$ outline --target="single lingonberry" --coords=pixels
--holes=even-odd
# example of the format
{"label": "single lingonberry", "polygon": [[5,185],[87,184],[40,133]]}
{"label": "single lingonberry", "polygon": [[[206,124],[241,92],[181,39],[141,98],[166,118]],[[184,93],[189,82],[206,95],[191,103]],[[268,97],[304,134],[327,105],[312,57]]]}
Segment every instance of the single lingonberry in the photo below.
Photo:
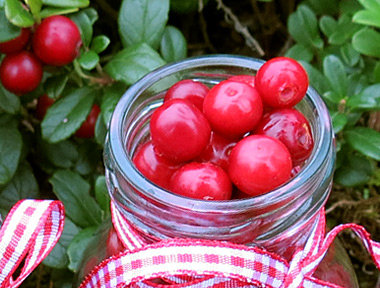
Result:
{"label": "single lingonberry", "polygon": [[78,130],[76,131],[75,135],[80,138],[90,138],[94,137],[95,131],[95,127],[97,119],[100,113],[100,109],[98,105],[94,104],[89,114]]}
{"label": "single lingonberry", "polygon": [[76,24],[68,17],[59,15],[55,15],[44,19],[37,27],[32,40],[33,48],[35,54],[41,61],[49,65],[58,66],[62,66],[70,63],[78,56],[80,47],[81,47],[82,43],[80,32]]}
{"label": "single lingonberry", "polygon": [[159,153],[172,160],[178,162],[183,162],[188,161],[198,156],[205,148],[209,142],[211,131],[209,124],[207,120],[199,109],[187,100],[179,99],[173,99],[165,102],[153,112],[150,122],[150,131],[153,144]]}
{"label": "single lingonberry", "polygon": [[225,80],[212,87],[205,98],[203,105],[203,111],[213,130],[220,134],[230,138],[237,138],[252,130],[259,121],[262,115],[263,109],[261,98],[255,88],[245,83],[227,80]]}
{"label": "single lingonberry", "polygon": [[308,87],[308,77],[306,72],[302,66],[297,61],[287,57],[276,57],[264,63],[257,72],[255,80],[255,86],[260,94],[265,104],[274,108],[289,108],[297,104],[304,96]]}
{"label": "single lingonberry", "polygon": [[150,140],[139,147],[133,157],[133,162],[137,169],[148,179],[157,185],[163,188],[168,189],[170,179],[173,174],[179,167],[179,165],[162,156],[155,152],[154,146]]}
{"label": "single lingonberry", "polygon": [[310,126],[304,115],[299,111],[293,108],[285,108],[281,109],[277,109],[265,114],[262,119],[256,127],[255,132],[257,134],[263,134],[277,139],[283,142],[291,154],[293,163],[294,166],[299,165],[309,157],[312,151],[314,145],[313,138]]}
{"label": "single lingonberry", "polygon": [[227,173],[220,167],[211,163],[204,163],[192,162],[184,165],[175,172],[171,178],[169,188],[170,191],[177,194],[191,198],[207,200],[229,200],[231,197],[232,189],[232,185]]}
{"label": "single lingonberry", "polygon": [[41,64],[39,60],[31,53],[27,51],[22,51],[15,54],[9,54],[5,56],[1,64],[0,69],[0,78],[3,85],[7,90],[16,94],[24,94],[32,91],[38,87],[41,81],[43,74],[43,69]]}
{"label": "single lingonberry", "polygon": [[229,159],[229,168],[228,172],[231,180],[241,191],[252,196],[256,196],[266,193],[283,184],[290,178],[292,167],[291,155],[285,145],[280,141],[274,138],[269,137],[265,135],[250,135],[239,141],[232,150]]}
{"label": "single lingonberry", "polygon": [[165,95],[164,100],[165,101],[172,99],[184,99],[188,100],[198,108],[201,112],[203,108],[203,101],[209,90],[209,89],[205,84],[190,79],[186,79],[177,82],[169,88]]}
{"label": "single lingonberry", "polygon": [[53,98],[51,98],[46,94],[43,95],[38,98],[38,100],[36,110],[36,118],[40,120],[42,120],[46,114],[48,109],[55,101]]}
{"label": "single lingonberry", "polygon": [[0,43],[0,52],[6,54],[19,52],[24,49],[29,40],[29,38],[31,33],[29,28],[22,28],[20,34],[20,35],[13,39],[3,42]]}

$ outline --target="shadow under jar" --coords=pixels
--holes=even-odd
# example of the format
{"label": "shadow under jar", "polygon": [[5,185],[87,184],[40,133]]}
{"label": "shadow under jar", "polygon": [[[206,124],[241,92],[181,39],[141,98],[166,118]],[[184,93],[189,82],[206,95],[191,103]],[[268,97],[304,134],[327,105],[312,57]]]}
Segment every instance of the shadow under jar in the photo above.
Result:
{"label": "shadow under jar", "polygon": [[[108,189],[112,200],[124,217],[143,234],[162,239],[174,237],[185,238],[195,238],[221,240],[244,244],[249,246],[256,245],[276,253],[289,260],[295,249],[304,245],[316,220],[318,213],[326,202],[331,189],[335,158],[334,138],[330,118],[325,104],[314,89],[309,88],[306,97],[295,107],[303,113],[310,123],[315,144],[311,155],[302,168],[291,180],[269,193],[255,197],[224,201],[211,201],[186,198],[172,193],[159,187],[148,180],[137,170],[131,160],[138,146],[149,139],[149,121],[154,109],[161,106],[166,89],[178,81],[184,79],[191,79],[202,82],[210,87],[231,76],[241,74],[254,74],[264,62],[253,58],[227,55],[213,55],[191,58],[165,66],[148,74],[127,90],[117,105],[112,117],[106,142],[104,156]],[[347,287],[357,287],[353,284]]]}

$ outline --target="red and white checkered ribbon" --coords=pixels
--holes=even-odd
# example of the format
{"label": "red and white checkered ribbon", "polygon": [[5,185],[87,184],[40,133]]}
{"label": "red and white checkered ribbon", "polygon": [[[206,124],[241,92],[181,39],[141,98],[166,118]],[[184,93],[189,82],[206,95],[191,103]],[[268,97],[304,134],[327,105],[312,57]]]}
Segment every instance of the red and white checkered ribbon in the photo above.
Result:
{"label": "red and white checkered ribbon", "polygon": [[[15,204],[4,221],[0,231],[0,288],[18,288],[25,279],[41,262],[50,252],[57,242],[63,230],[64,220],[64,209],[62,203],[58,201],[42,200],[21,200]],[[20,272],[15,280],[12,276],[17,269]],[[22,268],[18,269],[21,263],[23,263]]]}
{"label": "red and white checkered ribbon", "polygon": [[[325,236],[325,220],[324,209],[319,213],[317,222],[304,248],[296,251],[290,263],[274,254],[259,248],[219,241],[190,239],[168,239],[149,244],[144,234],[138,231],[112,206],[113,222],[120,238],[127,250],[105,260],[101,263],[85,278],[80,287],[85,288],[127,287],[152,288],[163,287],[180,288],[198,288],[277,287],[289,287],[336,288],[340,286],[319,280],[313,277],[314,272],[322,260],[337,234],[346,229],[351,229],[358,235],[371,255],[378,269],[380,269],[380,244],[370,239],[370,236],[363,227],[355,224],[344,224],[336,227]],[[166,284],[158,283],[152,279],[164,279]]]}

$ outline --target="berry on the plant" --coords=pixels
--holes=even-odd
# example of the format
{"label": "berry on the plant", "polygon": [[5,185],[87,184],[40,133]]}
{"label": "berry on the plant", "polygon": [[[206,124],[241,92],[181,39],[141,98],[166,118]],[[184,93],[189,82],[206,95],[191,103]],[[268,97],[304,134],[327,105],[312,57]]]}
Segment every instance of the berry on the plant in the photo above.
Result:
{"label": "berry on the plant", "polygon": [[173,174],[179,167],[179,165],[162,156],[155,152],[155,148],[150,140],[139,147],[133,157],[133,162],[137,169],[148,179],[157,185],[163,188],[168,189],[170,179]]}
{"label": "berry on the plant", "polygon": [[278,140],[264,135],[250,135],[239,141],[232,150],[229,159],[229,168],[228,172],[231,180],[241,191],[252,196],[257,196],[268,192],[283,184],[290,179],[292,167],[292,162],[290,154],[288,150],[284,144]]}
{"label": "berry on the plant", "polygon": [[177,82],[169,88],[165,95],[164,100],[165,101],[172,99],[185,99],[189,101],[202,111],[203,107],[203,101],[209,90],[209,89],[205,84],[189,79],[184,79],[186,80],[181,80]]}
{"label": "berry on the plant", "polygon": [[62,66],[70,63],[78,56],[80,47],[81,47],[82,43],[80,32],[76,24],[68,17],[59,15],[55,15],[44,19],[37,27],[32,40],[33,50],[37,57],[43,62],[49,65],[58,66]]}
{"label": "berry on the plant", "polygon": [[0,52],[6,54],[19,52],[24,49],[24,48],[27,44],[31,33],[29,28],[22,28],[20,34],[20,35],[15,38],[5,42],[1,42],[0,45]]}
{"label": "berry on the plant", "polygon": [[255,80],[255,86],[260,94],[265,104],[274,108],[288,108],[292,107],[302,100],[307,90],[309,82],[307,74],[303,67],[295,60],[287,57],[276,57],[264,63],[257,72]]}
{"label": "berry on the plant", "polygon": [[284,143],[291,154],[294,167],[299,164],[300,164],[310,156],[314,145],[313,138],[310,126],[307,120],[303,114],[294,108],[285,108],[283,109],[277,109],[265,114],[255,129],[255,134],[263,134],[277,139]]}
{"label": "berry on the plant", "polygon": [[41,64],[39,60],[31,53],[27,51],[23,51],[15,54],[9,54],[5,56],[0,66],[0,78],[3,85],[7,90],[16,94],[24,94],[32,91],[38,87],[41,81],[43,74],[43,69]]}
{"label": "berry on the plant", "polygon": [[95,131],[95,127],[97,119],[100,113],[100,109],[98,105],[94,104],[89,114],[78,130],[76,131],[75,135],[80,138],[90,138],[94,137]]}
{"label": "berry on the plant", "polygon": [[36,118],[40,120],[42,120],[45,116],[48,109],[55,101],[53,98],[51,98],[46,94],[43,95],[38,98],[38,100],[36,110]]}
{"label": "berry on the plant", "polygon": [[172,160],[178,162],[183,162],[188,161],[198,156],[208,144],[210,138],[211,130],[208,122],[200,110],[188,101],[180,99],[173,99],[165,102],[153,112],[150,122],[150,131],[153,144],[159,153]]}
{"label": "berry on the plant", "polygon": [[187,197],[206,200],[228,200],[231,198],[232,188],[231,182],[226,172],[218,166],[211,163],[205,163],[191,162],[183,166],[176,171],[171,178],[169,189],[174,193]]}
{"label": "berry on the plant", "polygon": [[220,134],[230,138],[237,138],[242,136],[253,129],[259,121],[262,115],[263,107],[261,99],[255,88],[245,83],[227,80],[225,80],[212,87],[206,97],[203,104],[203,111],[213,130]]}

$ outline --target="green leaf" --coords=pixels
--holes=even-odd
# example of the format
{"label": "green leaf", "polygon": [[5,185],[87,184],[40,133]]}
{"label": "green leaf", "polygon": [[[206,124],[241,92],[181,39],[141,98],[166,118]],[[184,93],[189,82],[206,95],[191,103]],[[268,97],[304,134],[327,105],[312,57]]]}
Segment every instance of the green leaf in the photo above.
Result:
{"label": "green leaf", "polygon": [[78,159],[78,151],[76,146],[72,141],[66,140],[56,143],[49,143],[41,139],[39,143],[39,148],[40,152],[38,153],[43,153],[50,162],[55,166],[61,168],[69,168],[73,167]]}
{"label": "green leaf", "polygon": [[336,134],[343,130],[345,126],[346,125],[348,120],[346,115],[338,112],[336,112],[331,115],[333,127],[334,133]]}
{"label": "green leaf", "polygon": [[8,113],[13,114],[14,114],[20,110],[20,100],[18,96],[8,91],[1,85],[0,86],[0,109],[1,109]]}
{"label": "green leaf", "polygon": [[41,10],[40,15],[41,18],[46,18],[55,15],[64,15],[66,14],[73,13],[79,10],[79,8],[73,7],[64,8],[56,7],[46,7]]}
{"label": "green leaf", "polygon": [[42,3],[45,5],[57,7],[67,7],[74,8],[72,7],[79,8],[83,8],[88,6],[90,2],[89,0],[64,0],[66,1],[58,0],[42,0]]}
{"label": "green leaf", "polygon": [[58,242],[48,256],[44,259],[43,264],[47,266],[55,268],[60,269],[66,268],[69,263],[69,259],[67,255],[67,249],[74,238],[80,231],[80,228],[75,225],[70,219],[66,217],[63,232]]}
{"label": "green leaf", "polygon": [[104,123],[102,114],[101,112],[99,116],[97,119],[95,126],[95,139],[98,144],[102,146],[104,146],[104,144],[107,132],[107,127]]}
{"label": "green leaf", "polygon": [[68,75],[64,74],[63,75],[59,75],[48,78],[45,82],[44,87],[46,92],[50,98],[56,99],[60,97],[67,83],[68,79]]}
{"label": "green leaf", "polygon": [[101,109],[103,117],[104,124],[108,127],[112,114],[118,102],[121,97],[125,92],[127,88],[125,84],[120,82],[118,82],[113,85],[105,88],[103,94],[102,102],[101,105]]}
{"label": "green leaf", "polygon": [[351,18],[347,15],[344,15],[339,18],[337,27],[336,28],[334,32],[329,36],[328,41],[331,45],[342,45],[347,42],[351,40],[352,36],[361,28],[361,26],[352,22]]}
{"label": "green leaf", "polygon": [[70,137],[81,125],[85,120],[91,109],[95,97],[96,91],[89,87],[85,86],[74,91],[57,101],[49,108],[45,117],[41,124],[43,138],[51,143],[55,143]]}
{"label": "green leaf", "polygon": [[304,61],[300,61],[300,62],[307,72],[309,79],[310,85],[317,90],[320,95],[324,94],[325,92],[330,90],[331,89],[328,82],[326,78],[320,71],[310,64]]}
{"label": "green leaf", "polygon": [[319,49],[323,48],[323,40],[320,38],[317,19],[315,14],[308,6],[300,4],[296,11],[289,16],[288,21],[288,30],[291,36],[299,43],[305,46],[310,47],[314,47]]}
{"label": "green leaf", "polygon": [[27,162],[20,164],[18,168],[16,173],[10,182],[4,187],[0,191],[0,211],[3,216],[5,216],[13,206],[17,202],[22,199],[30,198],[35,199],[39,199],[39,190],[38,185],[31,168]]}
{"label": "green leaf", "polygon": [[79,12],[75,14],[70,17],[77,25],[80,31],[82,40],[85,47],[89,46],[91,42],[93,34],[93,29],[92,24],[93,26],[93,21],[86,12],[87,8],[86,10],[82,10]]}
{"label": "green leaf", "polygon": [[152,49],[149,45],[144,43],[131,46],[122,50],[113,57],[107,64],[104,69],[112,78],[119,81],[123,81],[125,84],[130,85],[134,83],[146,74],[151,71],[165,64],[165,62],[156,51]]}
{"label": "green leaf", "polygon": [[75,236],[72,240],[67,249],[67,254],[69,259],[69,263],[68,268],[72,271],[76,273],[81,268],[80,266],[82,263],[84,253],[88,245],[93,239],[95,237],[95,233],[97,229],[97,227],[89,227],[87,228],[82,230],[77,234]]}
{"label": "green leaf", "polygon": [[374,81],[375,83],[379,83],[380,81],[380,61],[377,61],[375,66],[374,69],[373,73],[374,77]]}
{"label": "green leaf", "polygon": [[353,148],[361,153],[366,156],[374,159],[380,162],[380,133],[370,128],[364,127],[357,127],[347,131],[346,130],[344,135],[347,142]]}
{"label": "green leaf", "polygon": [[86,70],[90,70],[94,69],[99,62],[99,58],[98,54],[91,50],[89,50],[82,54],[78,60],[79,63],[82,68]]}
{"label": "green leaf", "polygon": [[123,0],[120,8],[118,22],[120,35],[122,43],[125,47],[144,42],[156,49],[159,47],[161,38],[168,18],[169,6],[169,0]]}
{"label": "green leaf", "polygon": [[20,28],[10,23],[6,17],[5,13],[3,9],[0,9],[0,28],[1,26],[0,33],[0,42],[3,42],[11,40],[15,38],[20,35],[21,31]]}
{"label": "green leaf", "polygon": [[374,11],[380,11],[380,5],[379,1],[375,0],[358,0],[358,3],[359,1],[361,5],[363,5],[366,9]]}
{"label": "green leaf", "polygon": [[344,65],[338,57],[334,55],[329,55],[324,58],[323,63],[323,70],[324,74],[329,82],[334,92],[342,99],[347,95],[347,90],[348,86],[347,75],[345,71]]}
{"label": "green leaf", "polygon": [[370,178],[373,173],[373,169],[371,163],[365,158],[350,154],[351,155],[342,155],[346,160],[342,166],[336,171],[334,177],[334,181],[339,184],[347,187],[351,187],[368,184]]}
{"label": "green leaf", "polygon": [[96,53],[98,53],[98,54],[102,52],[107,48],[110,43],[110,39],[107,36],[103,35],[99,35],[95,37],[94,37],[91,44],[91,48],[90,49]]}
{"label": "green leaf", "polygon": [[380,33],[372,29],[365,28],[355,33],[352,39],[352,44],[355,50],[365,55],[377,57],[380,57]]}
{"label": "green leaf", "polygon": [[286,57],[289,57],[294,59],[298,61],[302,61],[309,62],[313,59],[314,55],[313,56],[313,51],[309,48],[300,44],[296,44],[290,48],[285,54]]}
{"label": "green leaf", "polygon": [[350,43],[347,43],[340,47],[340,53],[343,60],[346,64],[352,67],[356,65],[360,60],[360,53],[359,53],[354,49]]}
{"label": "green leaf", "polygon": [[29,7],[32,14],[38,17],[41,10],[42,4],[42,0],[25,0],[26,3]]}
{"label": "green leaf", "polygon": [[59,200],[61,200],[65,206],[66,214],[75,224],[83,228],[100,224],[102,220],[102,216],[103,212],[95,200],[90,194],[90,185],[77,173],[67,170],[57,170],[49,180],[53,187],[53,190]]}
{"label": "green leaf", "polygon": [[20,132],[16,129],[12,127],[2,126],[0,129],[0,185],[5,184],[11,180],[17,169],[19,161],[21,155],[22,145],[22,138]]}
{"label": "green leaf", "polygon": [[97,177],[95,184],[95,195],[96,199],[103,211],[107,212],[108,215],[110,211],[110,198],[107,187],[106,182],[105,176],[103,175],[102,175]]}
{"label": "green leaf", "polygon": [[5,0],[5,14],[8,20],[13,24],[19,27],[30,27],[34,25],[34,21],[33,17],[22,5],[20,1],[16,0]]}
{"label": "green leaf", "polygon": [[354,14],[352,21],[356,23],[372,26],[378,27],[379,29],[380,25],[380,9],[379,11],[371,10],[361,10],[363,11],[358,11],[358,12]]}
{"label": "green leaf", "polygon": [[338,25],[337,22],[332,16],[328,15],[325,15],[321,17],[319,21],[319,26],[322,32],[328,37],[329,37],[334,33],[337,28]]}
{"label": "green leaf", "polygon": [[94,171],[99,163],[101,162],[102,158],[102,152],[97,144],[91,141],[84,141],[86,142],[80,144],[78,148],[79,157],[77,162],[75,166],[75,171],[82,175],[90,175],[95,172]]}
{"label": "green leaf", "polygon": [[352,109],[357,110],[369,110],[367,111],[376,110],[380,110],[380,84],[375,84],[365,88],[361,93],[352,96],[347,99],[346,105]]}
{"label": "green leaf", "polygon": [[161,54],[166,62],[172,62],[180,60],[185,58],[187,54],[187,45],[186,40],[181,31],[173,26],[167,26],[164,31],[161,41],[160,48]]}
{"label": "green leaf", "polygon": [[338,6],[339,8],[338,1],[339,0],[306,0],[305,3],[311,7],[317,14],[328,14],[332,15],[338,12]]}

